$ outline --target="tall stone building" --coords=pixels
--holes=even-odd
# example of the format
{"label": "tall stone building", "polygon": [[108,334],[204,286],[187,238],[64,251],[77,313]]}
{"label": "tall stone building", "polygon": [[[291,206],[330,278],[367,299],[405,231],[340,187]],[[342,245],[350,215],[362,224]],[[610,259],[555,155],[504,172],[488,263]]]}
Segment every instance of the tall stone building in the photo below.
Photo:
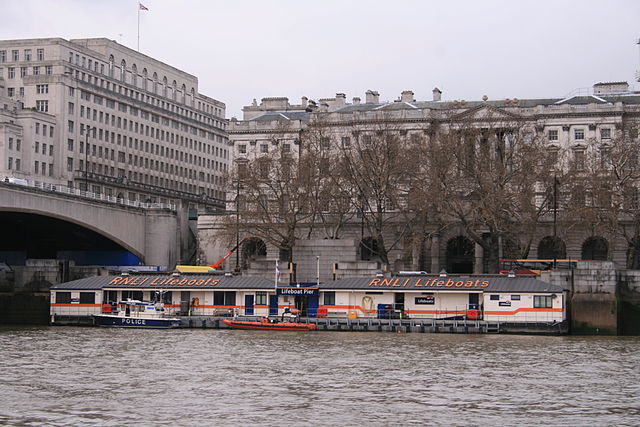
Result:
{"label": "tall stone building", "polygon": [[[357,140],[369,140],[379,134],[380,123],[392,123],[394,131],[405,141],[433,139],[452,117],[480,127],[492,117],[520,123],[530,128],[543,143],[550,158],[562,151],[566,156],[555,161],[564,162],[562,167],[584,170],[586,155],[596,152],[604,162],[612,141],[624,137],[637,141],[637,127],[640,116],[640,93],[632,92],[626,82],[596,83],[590,92],[555,98],[490,100],[486,97],[479,101],[442,100],[442,92],[435,87],[430,101],[417,101],[412,91],[403,91],[395,101],[383,102],[376,91],[367,91],[364,102],[358,97],[348,103],[345,94],[338,93],[334,98],[320,99],[315,102],[303,97],[300,104],[290,104],[288,98],[265,98],[243,109],[243,120],[231,119],[229,131],[234,167],[242,168],[247,163],[276,151],[288,156],[299,156],[305,149],[313,123],[322,123],[325,133],[319,142],[346,146]],[[433,228],[422,241],[403,239],[389,251],[389,266],[395,270],[414,270],[482,273],[486,266],[486,259],[481,246],[471,241],[462,226],[449,226],[443,229]],[[316,268],[320,267],[322,280],[331,278],[336,266],[358,271],[380,268],[375,256],[361,245],[368,238],[359,213],[352,216],[338,240],[329,240],[316,232],[296,241],[293,259],[298,266],[298,279],[313,279],[316,275]],[[558,232],[562,256],[567,258],[612,260],[620,266],[626,266],[628,243],[618,237],[591,230],[572,229]],[[253,268],[263,260],[268,265],[281,256],[277,244],[256,240],[242,250],[243,266]],[[550,239],[558,239],[552,230],[552,215],[547,215],[540,218],[540,225],[535,233],[528,256],[549,258]],[[235,194],[228,194],[228,209],[234,212],[239,204],[232,201],[242,199],[242,187],[239,180]],[[389,241],[401,227],[391,227],[386,231]],[[211,237],[213,232],[203,227],[201,236]],[[238,222],[243,223],[242,215],[238,215]]]}
{"label": "tall stone building", "polygon": [[228,170],[231,155],[226,134],[225,104],[199,93],[197,77],[107,39],[102,38],[67,40],[59,38],[0,41],[0,177],[15,177],[37,183],[66,186],[134,201],[166,203],[180,203],[194,211],[216,211],[224,208],[223,176]]}

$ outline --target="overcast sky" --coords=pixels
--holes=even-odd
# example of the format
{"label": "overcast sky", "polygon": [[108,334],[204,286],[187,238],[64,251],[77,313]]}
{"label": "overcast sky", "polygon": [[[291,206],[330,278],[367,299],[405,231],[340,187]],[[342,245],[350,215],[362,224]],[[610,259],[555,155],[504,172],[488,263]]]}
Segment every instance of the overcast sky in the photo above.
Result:
{"label": "overcast sky", "polygon": [[[355,96],[363,98],[367,89],[379,90],[382,100],[394,101],[406,89],[414,90],[417,100],[429,100],[434,86],[443,90],[443,99],[479,100],[485,93],[490,99],[517,98],[561,97],[578,88],[586,88],[597,82],[627,80],[633,87],[635,72],[640,69],[640,50],[636,42],[640,35],[640,0],[578,1],[542,0],[443,1],[411,0],[327,0],[314,2],[299,0],[140,0],[150,10],[140,12],[140,51],[199,77],[199,92],[227,103],[227,117],[241,117],[241,107],[267,96],[286,96],[295,104],[304,96],[314,99],[332,97],[338,92],[346,93],[348,101]],[[0,39],[51,37],[75,38],[106,37],[132,48],[137,48],[137,0],[0,0]]]}

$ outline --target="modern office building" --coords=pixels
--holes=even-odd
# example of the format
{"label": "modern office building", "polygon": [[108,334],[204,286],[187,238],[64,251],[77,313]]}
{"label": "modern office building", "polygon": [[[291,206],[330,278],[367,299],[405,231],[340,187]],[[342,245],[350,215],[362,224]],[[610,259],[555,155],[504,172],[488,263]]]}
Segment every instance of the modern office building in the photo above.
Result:
{"label": "modern office building", "polygon": [[226,133],[225,104],[199,93],[197,77],[105,38],[67,40],[56,38],[0,41],[0,177],[12,177],[44,184],[62,185],[129,200],[164,203],[183,202],[190,210],[213,211],[224,208],[223,174],[227,172],[231,154]]}

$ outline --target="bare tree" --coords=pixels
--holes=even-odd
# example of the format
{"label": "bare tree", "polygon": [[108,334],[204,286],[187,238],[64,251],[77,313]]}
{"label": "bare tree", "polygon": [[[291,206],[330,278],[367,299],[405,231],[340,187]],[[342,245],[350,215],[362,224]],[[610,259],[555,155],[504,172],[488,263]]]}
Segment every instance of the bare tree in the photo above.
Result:
{"label": "bare tree", "polygon": [[390,264],[389,254],[411,231],[419,216],[418,212],[409,206],[410,194],[418,178],[419,160],[414,146],[388,116],[380,114],[377,121],[370,123],[354,124],[348,128],[348,139],[342,140],[337,148],[339,166],[338,171],[343,177],[351,200],[355,202],[361,218],[363,227],[369,236],[368,243],[363,241],[364,248],[378,256],[382,264],[389,268]]}
{"label": "bare tree", "polygon": [[319,117],[315,117],[302,134],[301,143],[300,165],[301,173],[306,174],[305,180],[309,185],[308,201],[307,205],[311,216],[308,229],[309,238],[315,229],[320,229],[325,238],[338,239],[345,226],[355,215],[354,201],[352,197],[353,189],[344,171],[344,164],[341,160],[339,145],[344,140],[335,134],[332,127]]}
{"label": "bare tree", "polygon": [[526,256],[541,219],[550,209],[545,191],[552,183],[553,175],[549,175],[548,151],[541,136],[533,125],[516,117],[512,118],[489,110],[482,118],[454,117],[443,123],[427,148],[428,165],[425,169],[425,181],[429,187],[428,193],[437,205],[442,221],[461,224],[470,238],[483,248],[487,272],[496,272],[502,246],[509,249],[515,255]]}
{"label": "bare tree", "polygon": [[565,220],[568,226],[585,230],[592,235],[603,235],[611,238],[620,237],[626,241],[628,246],[627,268],[640,269],[640,205],[638,199],[638,186],[640,182],[640,168],[638,162],[640,155],[640,145],[637,140],[637,128],[627,123],[623,128],[612,134],[609,128],[601,139],[588,141],[585,147],[574,151],[571,167],[575,172],[576,177],[567,190],[571,195],[566,202]]}

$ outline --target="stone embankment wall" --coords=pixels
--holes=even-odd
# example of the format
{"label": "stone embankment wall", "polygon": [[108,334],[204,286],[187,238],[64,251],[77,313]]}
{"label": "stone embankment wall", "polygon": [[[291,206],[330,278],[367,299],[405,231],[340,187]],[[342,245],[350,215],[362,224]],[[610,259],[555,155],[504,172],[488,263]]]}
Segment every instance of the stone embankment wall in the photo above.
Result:
{"label": "stone embankment wall", "polygon": [[608,261],[586,261],[578,262],[575,269],[557,270],[541,274],[541,280],[561,286],[569,292],[568,305],[568,314],[571,325],[571,334],[608,335],[623,334],[640,335],[640,271],[616,270],[613,263]]}

